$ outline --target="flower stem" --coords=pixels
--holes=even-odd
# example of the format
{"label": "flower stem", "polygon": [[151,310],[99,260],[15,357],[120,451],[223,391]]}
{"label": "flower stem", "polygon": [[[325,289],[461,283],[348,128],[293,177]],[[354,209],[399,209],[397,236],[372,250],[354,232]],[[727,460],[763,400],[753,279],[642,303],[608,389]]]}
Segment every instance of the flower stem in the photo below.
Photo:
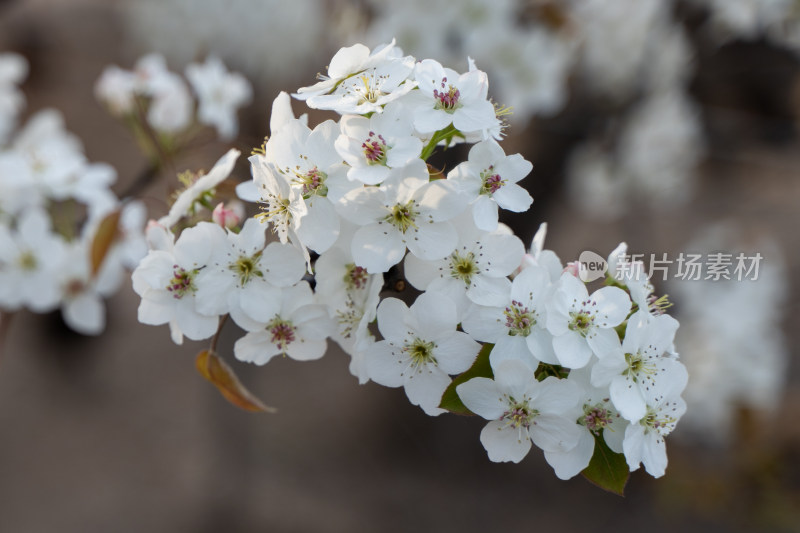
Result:
{"label": "flower stem", "polygon": [[216,352],[218,341],[222,330],[226,322],[229,315],[225,313],[221,319],[217,331],[214,335],[209,346],[209,352],[215,354]]}
{"label": "flower stem", "polygon": [[448,140],[448,146],[450,141],[456,135],[463,138],[463,135],[451,123],[449,126],[441,130],[436,131],[428,143],[424,148],[421,155],[421,158],[426,161],[434,152],[438,144],[442,141]]}

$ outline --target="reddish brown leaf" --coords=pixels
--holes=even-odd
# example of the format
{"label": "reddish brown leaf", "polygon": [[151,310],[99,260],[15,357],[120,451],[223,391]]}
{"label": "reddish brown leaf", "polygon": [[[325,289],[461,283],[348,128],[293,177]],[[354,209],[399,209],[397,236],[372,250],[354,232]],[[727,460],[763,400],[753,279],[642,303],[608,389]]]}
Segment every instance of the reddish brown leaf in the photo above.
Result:
{"label": "reddish brown leaf", "polygon": [[90,256],[92,277],[96,275],[100,268],[117,235],[118,226],[120,217],[120,210],[116,210],[105,216],[98,226],[97,230],[91,245]]}
{"label": "reddish brown leaf", "polygon": [[251,412],[266,412],[275,413],[277,409],[265,405],[249,391],[242,384],[228,365],[214,353],[203,349],[196,358],[196,368],[202,376],[217,387],[221,394],[232,404],[244,410]]}
{"label": "reddish brown leaf", "polygon": [[427,166],[429,175],[431,180],[445,179],[444,171],[439,169],[428,163]]}

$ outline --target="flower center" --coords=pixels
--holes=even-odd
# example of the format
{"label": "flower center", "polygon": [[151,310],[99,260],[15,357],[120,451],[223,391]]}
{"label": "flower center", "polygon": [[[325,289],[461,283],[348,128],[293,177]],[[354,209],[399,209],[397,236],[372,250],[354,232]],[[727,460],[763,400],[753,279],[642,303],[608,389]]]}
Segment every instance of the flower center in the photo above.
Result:
{"label": "flower center", "polygon": [[173,276],[166,288],[170,292],[172,293],[175,299],[180,299],[189,292],[193,293],[197,290],[194,284],[194,277],[198,270],[186,270],[175,264],[173,267]]}
{"label": "flower center", "polygon": [[328,188],[325,184],[327,174],[318,169],[315,165],[311,169],[304,173],[302,173],[297,170],[293,172],[295,176],[294,182],[301,185],[303,197],[307,199],[311,196],[315,195],[322,196],[326,196]]}
{"label": "flower center", "polygon": [[594,324],[594,315],[587,311],[583,310],[577,312],[570,312],[570,322],[568,326],[570,330],[575,331],[585,337],[591,330]]}
{"label": "flower center", "polygon": [[536,324],[536,319],[534,313],[520,302],[512,300],[511,305],[505,308],[504,313],[506,317],[506,326],[509,330],[508,334],[511,336],[526,336],[530,335],[531,327]]}
{"label": "flower center", "polygon": [[493,172],[493,165],[486,169],[480,174],[483,184],[480,191],[480,194],[489,195],[493,194],[507,183],[502,179],[500,175]]}
{"label": "flower center", "polygon": [[472,276],[478,273],[479,269],[475,261],[473,252],[469,252],[462,256],[456,251],[451,254],[451,277],[462,280],[466,285],[470,285]]}
{"label": "flower center", "polygon": [[646,376],[657,373],[657,367],[655,364],[647,362],[640,352],[634,354],[628,353],[625,354],[625,359],[627,367],[621,374],[629,376],[637,383],[639,375]]}
{"label": "flower center", "polygon": [[283,320],[279,317],[276,317],[273,321],[268,324],[267,327],[271,335],[271,342],[277,346],[280,350],[284,351],[288,345],[296,340],[295,335],[296,327],[292,325],[290,321]]}
{"label": "flower center", "polygon": [[612,422],[612,413],[600,404],[593,406],[584,405],[584,416],[577,421],[592,432],[596,434],[602,429]]}
{"label": "flower center", "polygon": [[273,223],[273,232],[285,230],[288,226],[292,217],[290,208],[291,202],[289,198],[285,198],[270,192],[261,202],[265,205],[260,206],[262,212],[255,216],[259,219],[265,219]]}
{"label": "flower center", "polygon": [[371,130],[367,139],[361,144],[368,164],[371,165],[386,165],[388,146],[382,135],[376,134]]}
{"label": "flower center", "polygon": [[18,261],[19,266],[22,270],[31,271],[36,270],[38,262],[36,257],[33,253],[29,251],[25,251],[19,256]]}
{"label": "flower center", "polygon": [[639,423],[645,427],[645,432],[656,431],[661,435],[667,435],[673,430],[677,422],[677,418],[669,416],[664,416],[659,418],[659,414],[652,407],[648,406],[646,415]]}
{"label": "flower center", "polygon": [[445,77],[441,80],[440,90],[434,89],[433,95],[437,101],[435,107],[436,109],[445,111],[449,113],[453,112],[462,105],[460,102],[460,92],[457,88],[450,84],[447,84],[447,78]]}
{"label": "flower center", "polygon": [[405,204],[397,204],[391,209],[391,213],[386,216],[384,220],[392,224],[404,234],[411,226],[416,228],[415,219],[418,214],[415,208],[414,200],[411,200]]}
{"label": "flower center", "polygon": [[350,86],[350,90],[358,96],[358,104],[371,103],[375,103],[378,99],[386,94],[381,89],[384,80],[387,76],[377,76],[374,69],[368,74],[363,74],[357,78],[362,84],[356,83]]}
{"label": "flower center", "polygon": [[369,279],[369,274],[365,268],[357,266],[353,263],[346,265],[346,273],[344,277],[344,281],[348,289],[363,289],[366,285]]}
{"label": "flower center", "polygon": [[404,346],[403,351],[407,353],[411,359],[410,366],[416,368],[429,364],[429,363],[436,364],[436,360],[433,355],[433,351],[436,346],[434,342],[426,342],[416,337],[412,342]]}
{"label": "flower center", "polygon": [[252,276],[256,276],[263,277],[263,273],[257,268],[257,261],[262,252],[259,252],[252,257],[240,256],[236,262],[229,265],[229,269],[239,276],[240,282],[240,286],[246,285],[250,280]]}
{"label": "flower center", "polygon": [[531,424],[535,424],[534,419],[539,413],[537,410],[530,408],[527,399],[520,402],[516,401],[513,397],[508,397],[509,407],[502,415],[500,420],[505,420],[507,425],[509,425],[513,428],[529,428]]}
{"label": "flower center", "polygon": [[341,336],[346,339],[350,338],[354,330],[357,330],[364,313],[355,307],[354,302],[349,298],[345,305],[345,309],[336,310],[337,321],[340,327],[339,331]]}

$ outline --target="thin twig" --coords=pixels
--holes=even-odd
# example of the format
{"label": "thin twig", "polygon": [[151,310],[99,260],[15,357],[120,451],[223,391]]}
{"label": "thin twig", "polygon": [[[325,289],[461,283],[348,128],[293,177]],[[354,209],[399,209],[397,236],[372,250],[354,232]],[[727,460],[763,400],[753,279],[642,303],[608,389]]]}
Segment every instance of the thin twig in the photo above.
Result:
{"label": "thin twig", "polygon": [[150,164],[140,173],[136,177],[124,190],[120,192],[118,196],[122,198],[138,196],[158,175],[158,165]]}
{"label": "thin twig", "polygon": [[177,173],[174,162],[169,154],[165,152],[156,132],[151,126],[147,119],[142,98],[136,98],[137,112],[142,129],[148,139],[152,145],[159,160],[160,165],[166,167],[170,174],[177,175]]}
{"label": "thin twig", "polygon": [[216,354],[216,351],[219,338],[224,325],[226,322],[229,315],[227,314],[222,316],[217,331],[212,338],[209,348],[210,353]]}

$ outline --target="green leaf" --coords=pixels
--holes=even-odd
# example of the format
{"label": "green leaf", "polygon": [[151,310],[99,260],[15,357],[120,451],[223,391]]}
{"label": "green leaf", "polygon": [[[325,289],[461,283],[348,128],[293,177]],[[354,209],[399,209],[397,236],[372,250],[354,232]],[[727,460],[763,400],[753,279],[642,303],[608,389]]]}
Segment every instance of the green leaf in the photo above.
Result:
{"label": "green leaf", "polygon": [[474,363],[468,370],[456,377],[444,392],[439,407],[456,414],[465,415],[474,415],[463,403],[456,393],[456,388],[458,385],[476,377],[484,377],[493,378],[493,374],[489,360],[489,356],[494,345],[486,343],[480,351]]}
{"label": "green leaf", "polygon": [[595,435],[595,444],[594,453],[588,466],[582,471],[582,475],[592,483],[603,489],[624,497],[624,489],[630,474],[627,463],[623,454],[613,452],[607,445],[602,435]]}
{"label": "green leaf", "polygon": [[446,141],[446,147],[449,147],[454,136],[464,138],[463,134],[451,124],[443,129],[435,132],[427,145],[424,147],[420,157],[425,161],[433,154],[438,144],[442,141]]}

